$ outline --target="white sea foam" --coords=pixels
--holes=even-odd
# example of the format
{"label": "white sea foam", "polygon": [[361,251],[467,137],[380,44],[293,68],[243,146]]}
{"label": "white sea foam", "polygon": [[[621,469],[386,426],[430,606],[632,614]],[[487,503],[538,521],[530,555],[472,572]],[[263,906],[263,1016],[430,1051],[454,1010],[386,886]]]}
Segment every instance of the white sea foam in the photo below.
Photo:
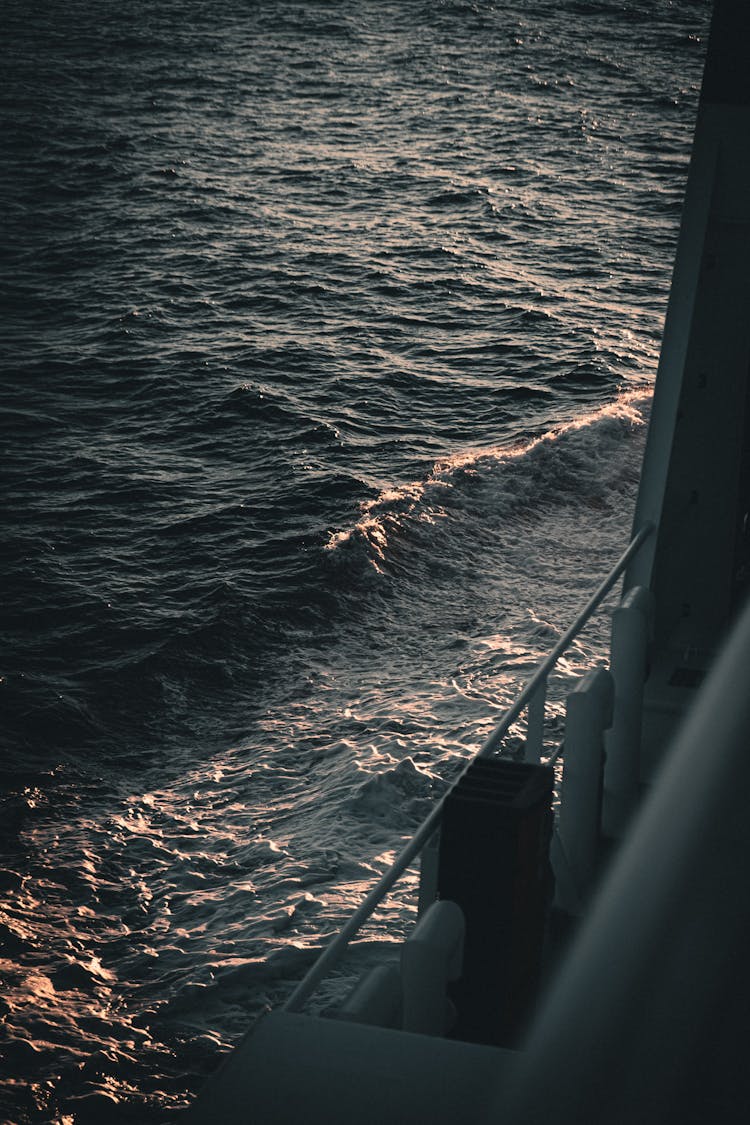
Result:
{"label": "white sea foam", "polygon": [[371,566],[380,574],[387,568],[389,546],[419,525],[433,525],[435,542],[450,533],[440,524],[461,509],[475,508],[478,490],[491,528],[504,519],[526,518],[553,505],[569,503],[591,506],[608,503],[608,493],[615,493],[623,487],[622,474],[628,474],[631,484],[638,465],[622,460],[622,436],[641,428],[651,396],[646,386],[622,392],[614,401],[552,428],[537,437],[508,449],[508,445],[462,449],[437,460],[425,479],[383,489],[377,497],[362,503],[360,517],[352,527],[330,533],[326,548],[330,553],[364,545]]}

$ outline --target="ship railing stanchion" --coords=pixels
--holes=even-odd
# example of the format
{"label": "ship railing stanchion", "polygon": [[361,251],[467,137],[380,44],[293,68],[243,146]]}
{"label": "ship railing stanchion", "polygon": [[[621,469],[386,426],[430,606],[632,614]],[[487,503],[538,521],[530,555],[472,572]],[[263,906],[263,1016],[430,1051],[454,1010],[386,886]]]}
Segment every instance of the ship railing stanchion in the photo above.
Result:
{"label": "ship railing stanchion", "polygon": [[531,764],[539,764],[541,760],[543,744],[547,686],[547,679],[545,675],[540,681],[536,690],[530,699],[527,710],[527,731],[524,758],[525,761]]}

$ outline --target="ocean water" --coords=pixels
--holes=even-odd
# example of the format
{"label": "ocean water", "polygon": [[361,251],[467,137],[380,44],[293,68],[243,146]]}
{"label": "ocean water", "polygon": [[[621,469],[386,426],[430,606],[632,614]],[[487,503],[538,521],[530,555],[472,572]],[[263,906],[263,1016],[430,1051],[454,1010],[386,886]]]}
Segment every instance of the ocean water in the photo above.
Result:
{"label": "ocean water", "polygon": [[[63,3],[4,2],[1,172],[3,501],[0,816],[0,1120],[11,1125],[174,1121],[227,1049],[267,1005],[280,1002],[491,727],[534,664],[567,625],[627,541],[670,277],[710,14],[705,0],[385,0]],[[406,930],[414,917],[412,872],[354,947],[351,971]],[[553,693],[552,735],[566,684],[606,650],[606,616],[574,646]]]}

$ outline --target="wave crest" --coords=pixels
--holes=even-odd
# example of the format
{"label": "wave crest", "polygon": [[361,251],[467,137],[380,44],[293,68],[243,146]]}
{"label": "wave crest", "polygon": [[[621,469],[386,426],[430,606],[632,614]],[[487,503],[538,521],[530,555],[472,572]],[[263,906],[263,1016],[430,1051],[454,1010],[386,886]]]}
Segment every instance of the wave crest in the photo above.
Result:
{"label": "wave crest", "polygon": [[385,574],[395,546],[406,537],[460,512],[471,510],[481,519],[491,523],[534,515],[550,508],[575,502],[590,507],[603,507],[635,481],[636,467],[632,458],[624,457],[627,439],[643,428],[651,390],[641,387],[622,394],[602,408],[554,427],[522,444],[509,448],[502,446],[462,449],[436,461],[427,478],[383,489],[377,497],[362,502],[360,517],[352,527],[331,532],[325,547],[330,552],[358,550],[378,574]]}

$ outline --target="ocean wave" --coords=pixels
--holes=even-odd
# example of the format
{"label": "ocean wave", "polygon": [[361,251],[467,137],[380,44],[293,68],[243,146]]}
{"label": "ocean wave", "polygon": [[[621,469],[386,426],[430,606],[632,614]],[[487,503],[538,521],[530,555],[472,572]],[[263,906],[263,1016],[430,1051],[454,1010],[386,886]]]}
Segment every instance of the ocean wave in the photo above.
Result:
{"label": "ocean wave", "polygon": [[501,447],[458,451],[435,462],[427,478],[381,491],[376,498],[362,502],[360,519],[352,526],[329,534],[326,551],[352,553],[365,559],[378,574],[388,573],[390,555],[417,534],[421,548],[426,549],[424,528],[433,528],[445,554],[451,552],[445,541],[446,535],[460,536],[467,532],[463,523],[456,527],[456,516],[468,516],[484,522],[487,527],[540,514],[551,507],[569,504],[593,507],[616,503],[624,484],[633,486],[635,470],[630,460],[623,462],[622,444],[644,425],[644,414],[650,400],[646,387],[621,394],[615,401],[595,411],[554,428],[516,448]]}
{"label": "ocean wave", "polygon": [[385,821],[391,831],[395,828],[404,829],[419,822],[429,811],[432,802],[443,787],[434,775],[419,767],[409,756],[405,756],[389,768],[380,770],[359,783],[354,794],[347,803],[347,808],[356,815],[375,823]]}

